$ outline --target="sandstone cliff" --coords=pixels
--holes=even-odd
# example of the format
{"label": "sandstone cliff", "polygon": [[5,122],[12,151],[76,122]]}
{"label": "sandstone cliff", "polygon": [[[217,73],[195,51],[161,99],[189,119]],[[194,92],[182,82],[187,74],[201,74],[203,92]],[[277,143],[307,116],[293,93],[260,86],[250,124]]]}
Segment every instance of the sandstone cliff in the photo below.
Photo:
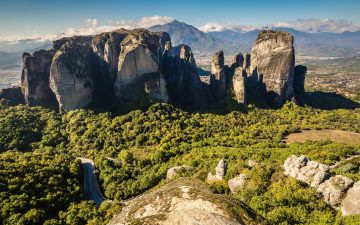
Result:
{"label": "sandstone cliff", "polygon": [[260,82],[264,83],[266,88],[268,104],[275,106],[280,106],[285,100],[290,99],[293,95],[293,83],[294,75],[295,57],[293,44],[294,38],[290,33],[281,31],[263,30],[259,34],[252,48],[250,66],[251,75]]}

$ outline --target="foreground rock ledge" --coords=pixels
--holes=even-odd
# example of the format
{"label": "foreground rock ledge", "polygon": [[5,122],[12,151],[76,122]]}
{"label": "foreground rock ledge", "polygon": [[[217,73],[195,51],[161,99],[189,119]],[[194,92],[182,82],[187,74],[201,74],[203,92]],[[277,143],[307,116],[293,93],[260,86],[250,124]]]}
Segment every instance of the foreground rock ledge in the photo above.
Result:
{"label": "foreground rock ledge", "polygon": [[109,225],[132,224],[151,224],[175,225],[179,224],[196,225],[194,224],[211,225],[215,224],[217,225],[258,224],[267,224],[265,220],[258,215],[246,205],[241,202],[236,202],[229,199],[224,196],[214,194],[210,191],[208,186],[199,180],[187,178],[181,178],[171,182],[157,190],[139,197],[135,199],[117,215],[110,221]]}

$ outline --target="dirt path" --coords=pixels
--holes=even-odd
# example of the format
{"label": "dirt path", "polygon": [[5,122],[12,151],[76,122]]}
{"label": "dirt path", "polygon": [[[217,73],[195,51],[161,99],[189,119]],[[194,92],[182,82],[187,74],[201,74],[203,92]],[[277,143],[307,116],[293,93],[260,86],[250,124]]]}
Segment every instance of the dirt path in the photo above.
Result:
{"label": "dirt path", "polygon": [[308,140],[313,141],[321,141],[329,139],[334,142],[344,144],[360,144],[360,134],[352,132],[339,130],[305,130],[299,133],[295,133],[288,135],[285,139],[286,143],[289,144],[295,143],[297,142],[302,143]]}

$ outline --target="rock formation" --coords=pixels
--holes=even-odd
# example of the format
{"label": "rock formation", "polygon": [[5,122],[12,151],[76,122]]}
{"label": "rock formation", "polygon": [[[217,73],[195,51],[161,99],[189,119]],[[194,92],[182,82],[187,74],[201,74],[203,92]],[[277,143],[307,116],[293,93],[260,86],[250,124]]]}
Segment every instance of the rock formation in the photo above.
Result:
{"label": "rock formation", "polygon": [[117,97],[128,99],[137,98],[139,97],[140,92],[145,92],[152,98],[157,99],[164,102],[168,102],[168,97],[165,78],[161,71],[161,61],[165,46],[166,41],[170,41],[169,35],[164,35],[161,33],[152,33],[146,30],[141,29],[130,32],[122,41],[118,64],[118,71],[114,85],[115,89],[115,93]]}
{"label": "rock formation", "polygon": [[270,105],[279,106],[286,100],[291,98],[293,95],[293,86],[295,57],[293,43],[294,40],[292,35],[288,32],[268,30],[262,30],[253,45],[251,55],[250,70],[253,76],[260,82],[264,83],[267,91],[267,100]]}
{"label": "rock formation", "polygon": [[345,216],[359,215],[360,213],[360,181],[359,181],[355,183],[352,188],[349,189],[344,199],[341,204],[342,215]]}
{"label": "rock formation", "polygon": [[244,55],[244,59],[242,67],[245,69],[246,69],[250,68],[251,58],[249,53],[245,53]]}
{"label": "rock formation", "polygon": [[220,101],[224,99],[225,98],[226,90],[226,70],[224,66],[224,55],[223,51],[218,51],[213,55],[212,59],[211,68],[211,73],[210,84],[211,92],[213,93],[215,101]]}
{"label": "rock formation", "polygon": [[233,88],[237,102],[242,104],[246,104],[246,73],[243,68],[239,67],[235,69],[234,75],[232,80]]}
{"label": "rock formation", "polygon": [[294,156],[292,156],[286,160],[284,164],[285,174],[289,175],[294,178],[306,183],[312,187],[316,188],[322,183],[330,177],[329,168],[330,170],[329,166],[314,161],[310,161],[307,157],[303,156],[298,157]]}
{"label": "rock formation", "polygon": [[248,178],[245,174],[240,174],[236,177],[228,180],[228,184],[229,188],[230,189],[232,193],[236,192],[236,189],[240,187],[243,187],[245,185]]}
{"label": "rock formation", "polygon": [[199,224],[206,225],[238,225],[236,224],[255,225],[266,224],[266,221],[244,204],[238,201],[236,203],[230,199],[223,196],[211,193],[208,186],[198,180],[186,178],[180,178],[169,183],[157,190],[146,194],[134,199],[117,215],[109,222],[109,225],[132,224],[144,224],[153,225],[157,224],[168,225],[180,225],[184,224],[191,225],[195,225]]}
{"label": "rock formation", "polygon": [[178,166],[169,168],[167,171],[166,177],[167,179],[171,179],[175,177],[180,173],[182,173],[192,170],[193,168],[188,166],[182,165],[183,166]]}
{"label": "rock formation", "polygon": [[167,85],[168,91],[172,104],[182,107],[190,106],[197,107],[204,105],[206,99],[204,91],[201,83],[200,76],[198,75],[196,63],[192,52],[190,47],[186,45],[180,45],[175,47],[171,47],[171,43],[169,41],[165,47],[164,57],[163,64],[163,73],[165,74]]}
{"label": "rock formation", "polygon": [[23,95],[21,91],[21,87],[12,87],[10,88],[0,89],[0,100],[3,99],[7,102],[6,104],[14,106],[15,105],[21,104],[25,104],[24,96]]}
{"label": "rock formation", "polygon": [[341,175],[337,175],[333,177],[321,184],[319,186],[317,190],[318,192],[322,193],[323,197],[324,197],[324,201],[334,207],[336,207],[340,205],[347,191],[351,186],[353,183],[352,179],[349,178]]}
{"label": "rock formation", "polygon": [[329,171],[330,167],[324,164],[319,163],[314,161],[310,161],[307,157],[303,156],[298,157],[292,156],[285,161],[283,166],[286,174],[309,185],[314,188],[316,188],[317,192],[321,193],[325,202],[337,209],[342,205],[342,210],[344,215],[351,215],[360,214],[360,197],[358,197],[360,192],[360,186],[358,181],[351,189],[351,187],[353,184],[353,180],[347,177],[340,175],[338,175],[331,177]]}
{"label": "rock formation", "polygon": [[39,105],[52,108],[57,108],[57,103],[55,97],[49,86],[49,79],[50,67],[52,62],[52,58],[54,54],[54,51],[39,50],[35,52],[31,55],[25,52],[22,57],[23,61],[23,68],[21,78],[22,93],[26,102],[29,106],[34,106]]}
{"label": "rock formation", "polygon": [[[183,45],[172,47],[170,37],[166,32],[152,32],[142,29],[129,30],[121,29],[115,31],[89,36],[64,38],[54,41],[52,49],[37,51],[32,55],[25,53],[23,57],[24,65],[22,75],[22,93],[27,104],[33,106],[37,105],[54,108],[59,108],[66,111],[81,108],[103,106],[120,108],[129,105],[146,105],[154,100],[158,101],[167,102],[179,107],[189,109],[202,109],[210,106],[221,109],[232,108],[234,101],[242,104],[267,97],[271,105],[279,106],[293,94],[293,82],[295,86],[295,94],[303,93],[304,74],[301,66],[296,68],[295,84],[293,80],[294,72],[294,60],[293,39],[291,35],[285,32],[275,31],[261,31],[253,47],[252,55],[239,53],[235,56],[231,65],[224,65],[224,51],[218,51],[212,58],[211,76],[206,83],[201,81],[193,54],[189,46]],[[263,90],[265,85],[267,94]],[[255,79],[255,85],[251,82]]]}
{"label": "rock formation", "polygon": [[215,169],[215,175],[213,175],[211,171],[210,173],[209,171],[207,179],[208,181],[212,181],[223,180],[224,176],[226,175],[227,169],[227,165],[224,159],[221,159],[218,163],[216,168]]}
{"label": "rock formation", "polygon": [[99,64],[94,53],[89,46],[73,41],[69,41],[64,44],[55,54],[52,60],[50,72],[50,88],[55,95],[60,108],[61,109],[67,111],[86,107],[93,103],[96,94],[95,91],[95,85],[99,85],[95,81],[97,76],[101,76],[101,70],[95,69]]}

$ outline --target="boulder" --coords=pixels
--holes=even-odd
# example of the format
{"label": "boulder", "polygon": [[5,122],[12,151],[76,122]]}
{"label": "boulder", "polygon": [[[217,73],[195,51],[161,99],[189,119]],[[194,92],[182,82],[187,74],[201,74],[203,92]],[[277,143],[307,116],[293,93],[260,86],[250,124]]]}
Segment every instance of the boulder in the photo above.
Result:
{"label": "boulder", "polygon": [[232,193],[234,193],[235,192],[237,188],[242,187],[245,185],[248,178],[245,174],[239,174],[238,176],[229,180],[228,181],[228,185]]}
{"label": "boulder", "polygon": [[155,34],[143,29],[139,29],[131,32],[121,41],[121,50],[118,62],[118,70],[114,86],[115,88],[115,93],[117,97],[130,100],[136,98],[142,98],[142,93],[146,93],[151,98],[159,100],[164,102],[168,102],[168,96],[166,88],[166,82],[164,76],[160,71],[160,67],[162,56],[165,46],[166,41],[170,41],[168,35],[157,33]]}
{"label": "boulder", "polygon": [[185,178],[181,178],[171,182],[156,190],[140,196],[129,202],[109,223],[109,225],[131,224],[166,225],[196,225],[200,224],[205,225],[235,225],[239,224],[250,225],[255,225],[266,224],[266,221],[243,203],[239,201],[234,201],[221,195],[217,195],[212,193],[207,185],[200,181],[195,179]]}
{"label": "boulder", "polygon": [[24,96],[23,95],[21,91],[21,87],[12,87],[10,88],[0,89],[0,100],[3,99],[10,105],[13,106],[21,104],[25,104]]}
{"label": "boulder", "polygon": [[351,186],[353,184],[353,180],[347,177],[341,175],[337,175],[333,177],[318,186],[317,190],[318,192],[322,193],[325,202],[329,204],[334,207],[336,207],[340,205],[347,191]]}
{"label": "boulder", "polygon": [[235,93],[236,100],[237,102],[242,104],[246,104],[246,73],[242,67],[239,67],[235,69],[235,72],[232,80],[233,88],[233,89]]}
{"label": "boulder", "polygon": [[355,183],[352,188],[349,189],[344,199],[341,204],[342,215],[344,216],[348,216],[359,215],[360,213],[360,181],[359,181]]}
{"label": "boulder", "polygon": [[252,76],[257,78],[260,83],[264,83],[267,92],[266,96],[269,104],[275,106],[279,106],[285,102],[285,100],[290,99],[293,95],[293,87],[294,71],[295,57],[293,44],[294,38],[290,33],[282,31],[262,30],[258,36],[252,47],[251,56],[250,69]]}
{"label": "boulder", "polygon": [[252,168],[253,167],[260,165],[260,163],[255,160],[249,160],[248,162],[248,166]]}
{"label": "boulder", "polygon": [[26,103],[30,106],[43,106],[51,108],[57,108],[57,102],[54,94],[50,88],[49,85],[50,68],[54,52],[53,50],[40,50],[33,53],[32,55],[28,53],[24,53],[22,57],[23,62],[23,66],[21,78],[21,89]]}
{"label": "boulder", "polygon": [[179,174],[177,173],[182,173],[193,169],[194,168],[187,166],[184,165],[180,166],[172,167],[167,170],[167,174],[166,177],[167,179],[171,179],[175,177],[175,176]]}
{"label": "boulder", "polygon": [[329,169],[331,169],[327,165],[319,163],[315,161],[310,161],[307,157],[303,156],[298,157],[294,156],[290,156],[285,162],[283,166],[286,174],[311,186],[312,187],[317,188],[322,183],[330,177]]}
{"label": "boulder", "polygon": [[207,179],[209,181],[216,181],[223,180],[223,178],[226,174],[227,170],[227,165],[224,159],[221,159],[218,163],[216,168],[215,169],[215,174],[214,176],[211,171],[210,173],[209,171]]}

